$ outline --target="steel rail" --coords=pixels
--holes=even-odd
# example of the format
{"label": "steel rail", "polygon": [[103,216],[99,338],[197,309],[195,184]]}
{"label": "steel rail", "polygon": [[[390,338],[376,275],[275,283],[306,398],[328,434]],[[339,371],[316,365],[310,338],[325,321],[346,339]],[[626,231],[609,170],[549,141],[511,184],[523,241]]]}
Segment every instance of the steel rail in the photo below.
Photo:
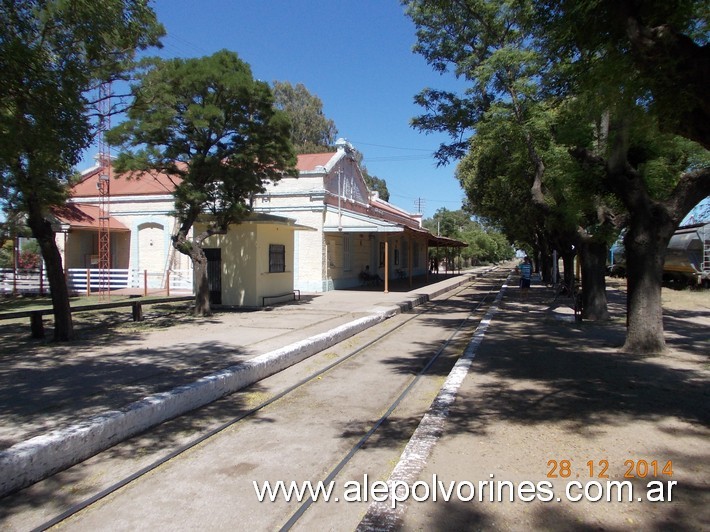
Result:
{"label": "steel rail", "polygon": [[[448,292],[444,298],[429,301],[423,305],[414,309],[411,317],[384,331],[377,336],[326,366],[304,378],[256,406],[226,421],[192,440],[181,445],[172,451],[133,473],[114,483],[88,498],[74,504],[61,513],[32,529],[32,532],[43,531],[57,525],[154,470],[165,464],[237,423],[251,416],[326,373],[381,341],[411,322],[424,316],[433,310],[443,301],[449,300],[474,285],[489,273],[495,272],[497,268]],[[493,290],[492,287],[461,322],[457,328],[413,379],[386,412],[361,439],[331,473],[327,479],[335,476],[347,463],[394,410],[417,382],[436,361],[445,348],[450,344],[463,327],[479,309]],[[310,505],[312,501],[303,508],[300,508],[289,520],[282,530],[290,529]]]}
{"label": "steel rail", "polygon": [[[470,312],[467,317],[462,319],[458,326],[453,332],[443,343],[434,355],[430,358],[426,364],[412,379],[404,388],[386,411],[372,426],[351,449],[340,462],[336,465],[322,482],[324,485],[328,485],[351,460],[362,447],[408,395],[419,381],[439,358],[444,351],[458,335],[469,320],[481,307],[494,289],[490,289]],[[313,497],[309,497],[279,530],[283,532],[291,529],[315,501]]]}

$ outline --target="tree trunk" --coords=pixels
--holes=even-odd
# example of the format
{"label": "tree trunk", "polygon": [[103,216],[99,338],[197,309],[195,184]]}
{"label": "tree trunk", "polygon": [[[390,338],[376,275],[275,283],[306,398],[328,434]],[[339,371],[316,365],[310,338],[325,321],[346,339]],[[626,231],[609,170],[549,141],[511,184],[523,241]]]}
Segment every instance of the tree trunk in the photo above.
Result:
{"label": "tree trunk", "polygon": [[665,350],[662,315],[661,292],[663,265],[668,243],[676,227],[693,206],[706,197],[710,188],[710,168],[701,168],[683,173],[666,201],[658,202],[651,198],[641,174],[628,163],[628,155],[630,120],[622,116],[615,127],[617,132],[608,158],[603,158],[583,149],[574,149],[570,152],[578,159],[605,169],[605,184],[622,201],[628,212],[628,231],[624,238],[628,280],[627,301],[627,316],[628,328],[624,350],[636,353],[659,353]]}
{"label": "tree trunk", "polygon": [[565,252],[567,253],[561,254],[563,263],[564,285],[567,289],[569,294],[571,294],[571,291],[574,285],[574,262],[575,252]]}
{"label": "tree trunk", "polygon": [[60,253],[56,244],[55,235],[50,223],[42,215],[39,207],[29,204],[28,209],[28,224],[32,231],[33,236],[39,244],[45,266],[51,293],[55,326],[54,331],[54,341],[67,341],[73,339],[74,333],[69,296]]}
{"label": "tree trunk", "polygon": [[552,258],[548,243],[544,241],[539,244],[539,262],[538,267],[542,283],[546,285],[550,285],[554,284],[554,280],[552,278]]}
{"label": "tree trunk", "polygon": [[192,256],[193,264],[195,275],[195,280],[197,284],[195,302],[194,315],[203,317],[212,315],[210,300],[210,296],[207,267],[207,259],[201,247],[195,246],[199,252]]}
{"label": "tree trunk", "polygon": [[635,353],[659,353],[665,351],[665,343],[662,316],[661,293],[664,258],[667,246],[674,229],[674,224],[666,217],[646,215],[637,212],[624,239],[626,256],[628,285],[627,296],[627,310],[628,328],[624,350]]}
{"label": "tree trunk", "polygon": [[194,315],[199,317],[212,316],[212,308],[210,305],[210,290],[209,281],[207,277],[207,257],[202,247],[202,243],[209,235],[217,233],[211,232],[206,232],[192,240],[186,237],[188,232],[192,226],[192,223],[183,222],[182,226],[176,235],[172,236],[173,246],[176,250],[190,258],[195,276],[195,304]]}
{"label": "tree trunk", "polygon": [[195,295],[194,315],[198,317],[203,317],[212,315],[211,307],[209,297],[209,286],[207,274],[207,260],[204,251],[200,245],[190,240],[185,236],[186,232],[180,230],[173,238],[173,245],[177,251],[190,257],[193,265],[196,286]]}
{"label": "tree trunk", "polygon": [[605,280],[607,245],[602,243],[587,241],[582,241],[580,245],[580,255],[583,288],[582,295],[583,312],[582,317],[587,320],[605,320],[609,319]]}

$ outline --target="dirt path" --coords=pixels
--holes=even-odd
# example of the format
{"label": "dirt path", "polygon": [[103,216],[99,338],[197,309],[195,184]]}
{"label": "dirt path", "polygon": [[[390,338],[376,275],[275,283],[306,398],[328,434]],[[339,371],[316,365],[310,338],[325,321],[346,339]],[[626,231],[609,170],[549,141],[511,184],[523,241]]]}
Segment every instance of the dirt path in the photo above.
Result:
{"label": "dirt path", "polygon": [[[548,310],[549,294],[539,286],[528,304],[518,301],[515,289],[508,294],[481,347],[448,420],[443,435],[418,479],[431,484],[434,473],[447,487],[449,482],[472,482],[477,489],[473,501],[409,503],[404,516],[404,529],[486,530],[707,530],[710,525],[710,456],[710,293],[664,293],[668,352],[661,356],[634,356],[620,353],[617,347],[623,343],[623,293],[610,292],[613,322],[602,324],[565,322],[558,319],[561,313]],[[509,502],[507,490],[503,502],[491,502],[485,490],[483,502],[478,500],[479,481],[509,481],[517,488],[523,481],[552,483],[553,500],[522,502],[516,491],[515,502]],[[628,481],[634,489],[631,502],[571,502],[564,491],[568,483],[575,481],[570,494],[575,499],[587,483],[598,482],[605,490],[607,481]],[[649,502],[647,484],[652,481],[663,483],[665,502]],[[590,483],[590,495],[595,498],[600,489]],[[463,498],[470,496],[469,485],[464,485]]]}

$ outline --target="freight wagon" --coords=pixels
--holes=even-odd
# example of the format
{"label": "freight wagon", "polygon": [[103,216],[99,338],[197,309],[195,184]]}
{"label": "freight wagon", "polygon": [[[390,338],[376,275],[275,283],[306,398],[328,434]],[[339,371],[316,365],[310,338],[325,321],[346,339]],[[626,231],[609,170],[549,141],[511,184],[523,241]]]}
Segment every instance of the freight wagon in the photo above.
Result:
{"label": "freight wagon", "polygon": [[[710,287],[710,222],[681,226],[676,230],[669,243],[665,257],[664,268],[664,282],[671,284],[703,284]],[[612,248],[611,265],[607,268],[610,276],[625,277],[626,271],[623,246],[618,243]]]}
{"label": "freight wagon", "polygon": [[710,284],[710,222],[706,222],[679,227],[669,242],[664,265],[664,279],[673,282],[691,282]]}

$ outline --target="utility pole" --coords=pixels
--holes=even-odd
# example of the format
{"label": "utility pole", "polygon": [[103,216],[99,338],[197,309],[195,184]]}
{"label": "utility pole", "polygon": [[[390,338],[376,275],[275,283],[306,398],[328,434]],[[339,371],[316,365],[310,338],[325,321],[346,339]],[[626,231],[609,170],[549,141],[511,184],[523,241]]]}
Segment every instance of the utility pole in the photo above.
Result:
{"label": "utility pole", "polygon": [[417,198],[414,203],[416,208],[416,211],[418,214],[422,214],[424,210],[426,200],[423,198]]}

